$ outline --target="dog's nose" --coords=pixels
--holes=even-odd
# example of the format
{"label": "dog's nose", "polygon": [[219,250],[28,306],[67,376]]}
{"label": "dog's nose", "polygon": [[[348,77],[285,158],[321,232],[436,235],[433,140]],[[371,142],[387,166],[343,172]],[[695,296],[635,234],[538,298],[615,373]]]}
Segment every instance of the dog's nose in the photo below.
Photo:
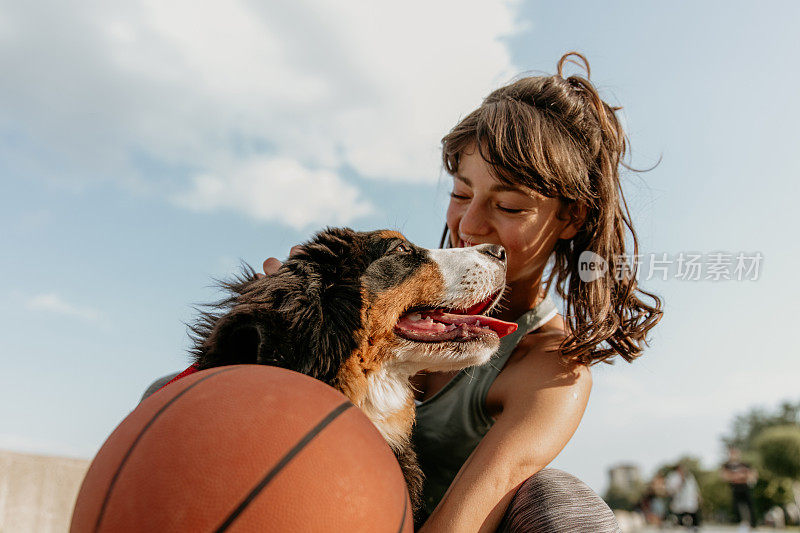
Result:
{"label": "dog's nose", "polygon": [[484,244],[476,247],[480,253],[488,256],[495,260],[505,263],[506,261],[506,254],[505,250],[502,246],[493,244]]}

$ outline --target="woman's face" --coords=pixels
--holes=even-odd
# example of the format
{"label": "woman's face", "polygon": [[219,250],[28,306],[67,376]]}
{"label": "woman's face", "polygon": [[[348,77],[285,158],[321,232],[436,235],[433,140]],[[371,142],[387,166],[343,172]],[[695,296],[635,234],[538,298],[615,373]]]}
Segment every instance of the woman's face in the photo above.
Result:
{"label": "woman's face", "polygon": [[450,233],[451,247],[463,247],[486,243],[503,245],[507,254],[507,280],[512,286],[521,282],[533,284],[539,282],[547,261],[558,239],[573,237],[577,229],[567,220],[560,220],[557,216],[562,204],[560,200],[543,196],[529,189],[521,187],[510,187],[495,178],[490,167],[476,149],[461,154],[458,172],[453,178],[454,182],[447,214],[447,223]]}

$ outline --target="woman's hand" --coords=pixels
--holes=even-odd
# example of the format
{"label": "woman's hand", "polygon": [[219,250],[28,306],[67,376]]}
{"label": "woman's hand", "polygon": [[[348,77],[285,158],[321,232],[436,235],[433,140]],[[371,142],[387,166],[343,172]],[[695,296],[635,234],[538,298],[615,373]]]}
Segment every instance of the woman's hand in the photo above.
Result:
{"label": "woman's hand", "polygon": [[[263,262],[263,266],[264,274],[256,273],[256,278],[262,278],[266,276],[275,274],[283,264],[279,259],[273,257],[269,257]],[[301,245],[296,245],[291,247],[289,257],[295,255],[302,249]]]}

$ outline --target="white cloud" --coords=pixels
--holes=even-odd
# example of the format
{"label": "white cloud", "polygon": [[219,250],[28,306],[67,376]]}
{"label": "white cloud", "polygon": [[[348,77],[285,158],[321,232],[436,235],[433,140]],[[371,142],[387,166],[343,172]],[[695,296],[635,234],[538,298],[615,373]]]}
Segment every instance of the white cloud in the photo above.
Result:
{"label": "white cloud", "polygon": [[[439,174],[439,139],[489,91],[515,73],[503,37],[514,32],[514,0],[471,2],[450,0],[377,3],[364,0],[302,0],[295,2],[233,0],[204,2],[143,0],[127,4],[63,2],[39,3],[5,2],[5,29],[0,32],[0,116],[2,125],[33,146],[28,156],[48,172],[75,177],[114,176],[121,180],[143,179],[140,159],[184,169],[196,181],[207,175],[226,185],[241,179],[234,170],[261,165],[264,158],[294,161],[306,177],[326,171],[340,180],[306,190],[293,225],[317,219],[316,211],[333,185],[351,199],[330,205],[334,220],[351,217],[354,189],[339,174],[347,166],[366,178],[434,182]],[[246,202],[229,202],[228,206],[262,219],[285,220],[285,212],[268,207],[268,202],[245,209]],[[183,181],[151,184],[158,191],[181,189]]]}
{"label": "white cloud", "polygon": [[174,198],[176,203],[192,210],[209,211],[228,208],[242,212],[257,220],[280,222],[299,230],[311,224],[348,224],[353,220],[372,212],[372,207],[360,199],[356,188],[344,182],[334,173],[326,170],[310,171],[291,159],[283,158],[251,158],[229,169],[224,176],[206,174],[195,176],[191,190]]}
{"label": "white cloud", "polygon": [[69,303],[56,294],[52,293],[48,293],[35,296],[26,303],[26,307],[31,310],[44,311],[89,321],[95,321],[99,319],[100,315],[97,311],[88,307],[77,306]]}

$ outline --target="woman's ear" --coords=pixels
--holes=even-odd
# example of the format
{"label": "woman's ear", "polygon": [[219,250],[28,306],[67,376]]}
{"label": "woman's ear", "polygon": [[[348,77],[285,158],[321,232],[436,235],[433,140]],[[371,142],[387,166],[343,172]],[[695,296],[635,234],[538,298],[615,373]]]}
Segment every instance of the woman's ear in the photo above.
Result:
{"label": "woman's ear", "polygon": [[566,215],[567,224],[564,227],[559,235],[559,239],[570,239],[574,237],[584,224],[589,210],[585,204],[576,202],[571,202],[573,203],[566,204],[560,212],[559,215]]}

